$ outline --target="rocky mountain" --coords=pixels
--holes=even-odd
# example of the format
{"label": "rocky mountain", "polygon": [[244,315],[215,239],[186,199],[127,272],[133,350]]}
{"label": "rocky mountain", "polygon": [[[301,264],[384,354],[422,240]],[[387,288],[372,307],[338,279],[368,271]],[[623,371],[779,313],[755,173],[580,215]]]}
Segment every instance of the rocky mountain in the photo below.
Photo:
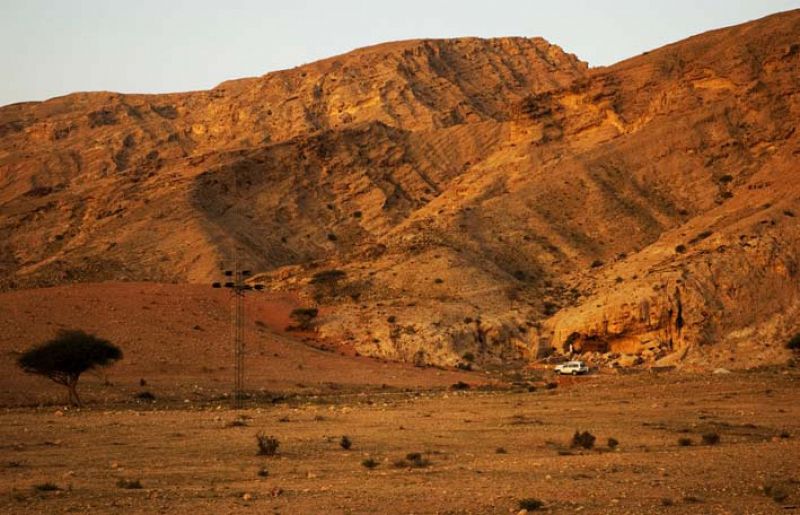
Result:
{"label": "rocky mountain", "polygon": [[360,353],[422,363],[457,364],[468,358],[487,365],[571,350],[622,363],[695,363],[743,366],[785,362],[790,356],[783,343],[800,329],[800,141],[795,129],[800,115],[800,11],[791,11],[739,26],[706,33],[603,68],[593,68],[540,38],[421,40],[385,44],[257,78],[227,82],[209,91],[161,95],[85,93],[0,108],[0,277],[5,290],[79,282],[122,281],[207,282],[218,276],[221,262],[244,262],[271,291],[290,292],[327,309],[317,323],[319,338],[350,344]]}

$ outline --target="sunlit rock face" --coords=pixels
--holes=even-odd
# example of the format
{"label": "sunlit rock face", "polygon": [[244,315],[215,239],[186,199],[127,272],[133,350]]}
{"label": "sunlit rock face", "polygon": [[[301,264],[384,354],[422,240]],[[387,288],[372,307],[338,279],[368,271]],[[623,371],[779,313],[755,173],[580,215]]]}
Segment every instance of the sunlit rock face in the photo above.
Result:
{"label": "sunlit rock face", "polygon": [[[484,365],[530,360],[552,352],[581,354],[602,363],[722,363],[734,367],[785,362],[791,354],[781,344],[800,329],[798,275],[800,248],[800,145],[795,127],[800,115],[800,13],[794,11],[695,37],[604,68],[590,69],[577,58],[539,38],[420,40],[384,44],[261,77],[227,82],[209,91],[161,95],[85,93],[0,108],[0,286],[6,290],[78,282],[118,281],[205,282],[216,276],[219,264],[237,255],[273,290],[297,293],[307,304],[323,306],[317,336],[349,344],[360,353],[420,363]],[[315,273],[342,269],[344,276],[329,283],[314,281]]]}

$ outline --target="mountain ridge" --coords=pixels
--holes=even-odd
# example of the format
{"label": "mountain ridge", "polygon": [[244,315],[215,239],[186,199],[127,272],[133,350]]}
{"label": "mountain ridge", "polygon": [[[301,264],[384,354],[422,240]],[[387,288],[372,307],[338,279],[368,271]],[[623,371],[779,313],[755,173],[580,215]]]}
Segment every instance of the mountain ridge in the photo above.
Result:
{"label": "mountain ridge", "polygon": [[[318,326],[320,337],[349,343],[361,353],[423,363],[458,364],[468,352],[485,364],[538,357],[571,348],[599,361],[736,363],[745,366],[786,361],[791,355],[776,343],[798,329],[798,185],[792,165],[799,151],[793,121],[798,113],[799,11],[790,11],[738,26],[708,32],[605,67],[593,68],[540,38],[416,40],[379,45],[255,78],[226,81],[209,91],[157,95],[83,94],[0,108],[0,264],[3,289],[98,281],[207,282],[235,249],[268,286],[332,308]],[[325,288],[312,281],[315,273],[342,268],[347,279]],[[763,308],[757,315],[747,312],[754,302]]]}

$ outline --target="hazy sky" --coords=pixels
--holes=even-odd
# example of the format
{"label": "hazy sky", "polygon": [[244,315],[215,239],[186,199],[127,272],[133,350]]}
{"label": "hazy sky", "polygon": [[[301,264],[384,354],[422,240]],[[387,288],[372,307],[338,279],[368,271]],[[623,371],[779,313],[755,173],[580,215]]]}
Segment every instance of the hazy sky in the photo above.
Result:
{"label": "hazy sky", "polygon": [[449,1],[425,0],[281,0],[0,0],[0,105],[27,100],[39,100],[76,91],[105,90],[128,92],[161,92],[211,88],[223,80],[256,75],[294,66],[378,42],[422,37],[491,36],[541,36],[594,65],[609,64],[693,34],[800,7],[800,0],[681,0],[659,1],[635,0],[618,1],[586,0],[471,0]]}

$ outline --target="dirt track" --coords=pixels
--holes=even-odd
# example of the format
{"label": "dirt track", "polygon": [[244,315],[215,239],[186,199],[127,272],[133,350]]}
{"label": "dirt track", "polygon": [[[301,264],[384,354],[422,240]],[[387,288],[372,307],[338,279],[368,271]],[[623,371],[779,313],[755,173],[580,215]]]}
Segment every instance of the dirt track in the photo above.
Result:
{"label": "dirt track", "polygon": [[[8,513],[81,512],[125,513],[138,512],[187,513],[273,512],[278,513],[505,513],[517,511],[519,498],[540,498],[550,513],[774,513],[800,503],[800,410],[797,391],[800,375],[792,371],[721,375],[671,375],[592,376],[534,392],[448,392],[338,395],[243,410],[245,426],[227,427],[238,415],[224,407],[160,410],[158,402],[140,412],[119,404],[60,414],[55,408],[9,409],[0,415],[1,447],[0,511]],[[276,435],[280,442],[278,457],[256,457],[256,432]],[[574,430],[590,430],[598,439],[592,451],[568,448]],[[393,465],[410,452],[420,452],[431,464],[418,468]],[[702,433],[717,432],[722,440],[717,446],[701,445]],[[118,479],[141,480],[141,490],[117,487]],[[34,485],[50,481],[62,490],[36,493]],[[345,433],[354,441],[351,451],[342,450],[337,442]],[[621,442],[615,452],[606,448],[609,436]],[[371,456],[378,466],[369,471],[360,463]],[[693,446],[679,447],[678,438],[691,438]],[[262,467],[268,471],[267,478],[257,475]]]}

